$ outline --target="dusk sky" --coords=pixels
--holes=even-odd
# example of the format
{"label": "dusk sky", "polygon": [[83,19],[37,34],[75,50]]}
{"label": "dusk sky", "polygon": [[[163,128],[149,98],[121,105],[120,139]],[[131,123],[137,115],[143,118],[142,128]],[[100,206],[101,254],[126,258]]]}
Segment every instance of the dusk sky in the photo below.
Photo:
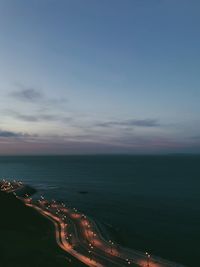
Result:
{"label": "dusk sky", "polygon": [[146,154],[157,153],[200,153],[200,1],[196,0],[31,0],[0,0],[0,154],[56,154],[121,153]]}

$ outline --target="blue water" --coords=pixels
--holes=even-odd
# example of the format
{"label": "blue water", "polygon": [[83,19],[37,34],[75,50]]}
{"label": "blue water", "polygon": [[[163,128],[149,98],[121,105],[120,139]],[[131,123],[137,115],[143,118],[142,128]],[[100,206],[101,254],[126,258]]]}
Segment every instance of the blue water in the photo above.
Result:
{"label": "blue water", "polygon": [[[37,188],[40,192],[48,197],[63,200],[72,206],[76,207],[93,216],[101,222],[112,225],[115,230],[115,236],[116,240],[126,246],[151,252],[155,254],[187,265],[191,267],[198,266],[198,257],[200,250],[200,156],[185,156],[66,156],[0,157],[0,176],[19,179]],[[80,194],[80,191],[87,191],[87,194]]]}

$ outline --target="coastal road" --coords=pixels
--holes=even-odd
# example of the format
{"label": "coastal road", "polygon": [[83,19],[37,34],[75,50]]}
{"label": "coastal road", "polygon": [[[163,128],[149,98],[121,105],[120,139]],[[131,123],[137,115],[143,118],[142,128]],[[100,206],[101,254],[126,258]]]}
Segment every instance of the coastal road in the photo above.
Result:
{"label": "coastal road", "polygon": [[39,204],[27,204],[31,205],[41,213],[57,223],[56,235],[58,244],[69,253],[89,266],[103,266],[110,267],[119,266],[123,267],[125,266],[160,267],[182,267],[184,266],[154,257],[149,257],[144,253],[137,251],[127,249],[115,244],[111,240],[110,242],[104,239],[98,228],[94,222],[83,214],[79,213],[76,209],[72,209],[65,207],[61,204],[57,203],[49,203],[46,201],[40,201]]}
{"label": "coastal road", "polygon": [[[177,264],[149,254],[126,248],[114,243],[112,240],[106,240],[93,219],[92,219],[73,208],[66,207],[65,204],[54,201],[50,202],[41,197],[41,199],[33,202],[31,198],[27,194],[25,198],[15,196],[20,199],[28,206],[35,209],[41,214],[53,222],[55,226],[56,236],[56,240],[58,244],[62,249],[88,266],[93,267],[121,267],[130,266],[134,267],[138,266],[145,267],[184,267],[183,265]],[[23,187],[23,183],[14,181],[13,183],[5,181],[0,182],[1,190],[9,193],[13,193],[21,187]]]}

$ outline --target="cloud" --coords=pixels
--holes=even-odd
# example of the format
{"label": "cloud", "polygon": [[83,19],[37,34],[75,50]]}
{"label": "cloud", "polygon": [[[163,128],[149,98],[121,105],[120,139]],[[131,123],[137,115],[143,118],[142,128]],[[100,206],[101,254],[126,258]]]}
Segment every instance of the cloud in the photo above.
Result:
{"label": "cloud", "polygon": [[0,137],[7,138],[14,138],[12,137],[17,138],[26,137],[30,136],[30,135],[26,133],[16,132],[4,130],[0,130]]}
{"label": "cloud", "polygon": [[191,139],[194,140],[200,140],[200,135],[195,135],[197,136],[192,136]]}
{"label": "cloud", "polygon": [[[17,84],[18,89],[10,93],[11,96],[16,99],[23,102],[28,102],[41,105],[41,104],[45,104],[45,106],[54,105],[52,106],[57,106],[59,107],[67,102],[67,99],[64,97],[56,98],[52,98],[47,96],[40,90],[36,88],[32,87],[27,87],[23,85],[19,84]],[[43,105],[42,107],[44,108]]]}
{"label": "cloud", "polygon": [[130,136],[114,138],[98,138],[98,136],[71,135],[55,136],[52,135],[48,136],[35,136],[22,133],[18,133],[10,131],[0,131],[0,154],[92,154],[111,153],[142,154],[183,152],[186,151],[195,153],[200,151],[200,145],[197,146],[190,143],[180,142],[177,140],[172,140],[167,138],[151,137],[146,138],[138,136]]}
{"label": "cloud", "polygon": [[46,121],[54,121],[59,119],[59,117],[54,115],[48,115],[44,114],[46,115],[41,114],[35,115],[26,115],[18,113],[14,113],[13,115],[14,117],[23,121],[31,122]]}
{"label": "cloud", "polygon": [[96,126],[101,127],[105,127],[120,126],[133,127],[131,126],[142,127],[159,127],[160,125],[156,119],[145,119],[141,120],[131,119],[132,120],[116,121],[111,121],[99,123],[96,124]]}
{"label": "cloud", "polygon": [[38,121],[38,117],[31,115],[26,115],[15,113],[17,114],[12,115],[16,118],[24,121],[31,122],[37,122]]}
{"label": "cloud", "polygon": [[12,96],[22,101],[35,102],[36,102],[42,99],[43,97],[43,95],[37,90],[33,88],[22,88],[21,90],[15,91],[11,93]]}
{"label": "cloud", "polygon": [[77,154],[94,153],[145,153],[159,153],[186,152],[200,152],[200,142],[190,142],[186,140],[175,139],[162,136],[143,136],[135,134],[117,135],[116,136],[110,135],[104,135],[96,133],[82,133],[78,134],[64,133],[57,135],[48,134],[44,135],[37,135],[26,133],[7,130],[0,130],[0,154],[4,154],[23,153],[23,151],[29,154],[40,153],[46,154],[50,153],[67,154],[73,153]]}
{"label": "cloud", "polygon": [[56,121],[60,121],[64,123],[68,123],[72,121],[72,117],[68,116],[64,116],[63,114],[44,114],[40,113],[32,114],[23,114],[19,112],[16,112],[12,110],[4,110],[4,114],[8,116],[10,116],[16,119],[27,122],[34,122],[47,121],[52,122]]}

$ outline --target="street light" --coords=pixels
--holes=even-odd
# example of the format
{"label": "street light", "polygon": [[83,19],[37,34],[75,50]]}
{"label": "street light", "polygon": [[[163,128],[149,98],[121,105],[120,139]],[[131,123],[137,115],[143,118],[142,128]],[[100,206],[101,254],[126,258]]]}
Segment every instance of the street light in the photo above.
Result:
{"label": "street light", "polygon": [[92,260],[91,257],[91,250],[88,250],[89,255],[90,259],[90,262]]}
{"label": "street light", "polygon": [[129,266],[131,263],[131,262],[127,257],[126,261]]}
{"label": "street light", "polygon": [[114,244],[110,239],[109,242],[111,245],[111,255],[113,252],[112,248]]}
{"label": "street light", "polygon": [[96,236],[96,232],[95,234],[93,230],[92,233],[92,242],[94,246],[94,240]]}
{"label": "street light", "polygon": [[94,248],[90,242],[89,245],[89,250],[88,251],[90,255],[90,260],[92,260],[92,254],[91,256],[92,251]]}
{"label": "street light", "polygon": [[151,255],[147,252],[145,252],[145,253],[147,257],[147,267],[151,266],[148,264],[150,263],[150,259]]}

